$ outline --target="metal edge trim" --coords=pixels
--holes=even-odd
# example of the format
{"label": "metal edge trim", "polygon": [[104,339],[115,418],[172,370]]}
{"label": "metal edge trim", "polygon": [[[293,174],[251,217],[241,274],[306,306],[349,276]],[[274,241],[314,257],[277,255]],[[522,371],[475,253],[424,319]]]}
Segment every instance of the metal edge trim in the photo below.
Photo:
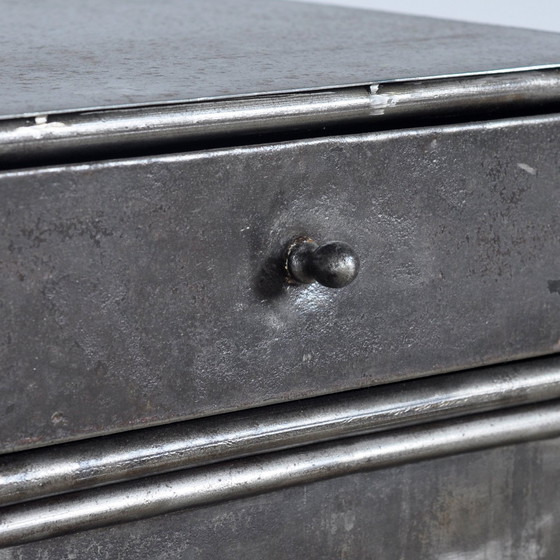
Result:
{"label": "metal edge trim", "polygon": [[504,412],[484,414],[465,419],[451,420],[374,435],[354,437],[332,443],[317,444],[294,451],[283,451],[155,477],[4,508],[0,512],[0,547],[7,547],[99,527],[147,518],[188,508],[203,506],[359,472],[396,466],[408,463],[493,447],[560,436],[560,400],[543,405],[532,405]]}
{"label": "metal edge trim", "polygon": [[560,68],[551,69],[395,82],[388,82],[326,90],[160,106],[50,115],[37,115],[33,118],[0,121],[0,165],[7,167],[38,164],[65,158],[84,161],[114,157],[124,149],[141,153],[173,146],[182,150],[200,149],[200,143],[220,141],[227,144],[240,138],[253,138],[256,143],[266,141],[271,134],[302,133],[307,135],[335,127],[383,124],[446,116],[481,119],[485,116],[491,118],[494,111],[517,111],[521,113],[537,109],[544,110],[552,104],[560,104]]}
{"label": "metal edge trim", "polygon": [[0,456],[0,506],[26,501],[218,462],[353,436],[520,405],[560,398],[560,356],[548,357],[403,382],[209,417],[4,455]]}

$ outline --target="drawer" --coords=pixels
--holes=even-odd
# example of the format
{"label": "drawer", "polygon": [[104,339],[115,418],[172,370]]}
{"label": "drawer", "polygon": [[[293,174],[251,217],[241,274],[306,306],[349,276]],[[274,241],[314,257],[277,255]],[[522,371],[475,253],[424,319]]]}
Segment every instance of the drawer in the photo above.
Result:
{"label": "drawer", "polygon": [[[559,116],[548,116],[352,135],[200,152],[0,173],[1,216],[0,221],[0,351],[3,373],[0,380],[1,452],[278,402],[401,380],[560,350],[560,189]],[[287,286],[284,276],[284,250],[292,238],[305,234],[321,243],[335,238],[350,244],[361,258],[361,271],[353,283],[339,291],[316,284]]]}
{"label": "drawer", "polygon": [[398,560],[420,560],[470,558],[557,560],[560,543],[560,534],[555,528],[560,517],[560,460],[560,439],[551,439],[437,459],[374,472],[361,473],[219,504],[112,527],[92,530],[0,550],[0,560],[34,560],[38,558],[111,558],[183,560],[243,559],[258,560],[266,556],[275,560],[342,558]]}

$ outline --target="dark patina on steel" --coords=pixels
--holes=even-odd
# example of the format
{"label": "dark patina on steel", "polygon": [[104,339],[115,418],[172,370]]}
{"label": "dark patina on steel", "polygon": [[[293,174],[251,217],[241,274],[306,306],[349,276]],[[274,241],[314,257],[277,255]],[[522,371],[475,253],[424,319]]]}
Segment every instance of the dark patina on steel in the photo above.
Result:
{"label": "dark patina on steel", "polygon": [[[10,451],[367,386],[559,351],[560,299],[548,282],[559,280],[560,194],[558,187],[558,116],[551,115],[351,135],[190,153],[0,173],[2,208],[0,256],[0,350],[3,374],[0,379],[1,450]],[[285,246],[303,232],[315,240],[342,239],[353,247],[363,263],[357,281],[337,291],[314,283],[304,288],[287,289],[284,280]]]}
{"label": "dark patina on steel", "polygon": [[[0,560],[47,558],[208,559],[377,558],[407,560],[470,558],[558,560],[560,546],[558,357],[542,357],[560,352],[559,35],[297,3],[250,0],[182,0],[44,0],[39,18],[33,3],[5,2],[0,20],[2,71],[0,93],[0,358],[0,545]],[[468,372],[467,368],[520,359],[531,359]],[[58,536],[37,545],[24,542]]]}

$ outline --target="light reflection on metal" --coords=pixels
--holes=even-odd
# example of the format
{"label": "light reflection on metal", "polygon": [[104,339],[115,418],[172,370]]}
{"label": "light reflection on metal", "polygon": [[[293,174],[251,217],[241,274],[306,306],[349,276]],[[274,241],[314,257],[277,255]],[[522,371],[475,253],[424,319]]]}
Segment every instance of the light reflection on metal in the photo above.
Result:
{"label": "light reflection on metal", "polygon": [[180,146],[181,151],[200,148],[200,142],[226,142],[230,139],[254,137],[255,142],[267,141],[266,135],[282,133],[301,134],[319,134],[327,128],[333,133],[332,127],[375,126],[404,121],[408,127],[416,119],[443,117],[485,119],[502,115],[523,114],[554,110],[560,102],[560,69],[548,69],[373,84],[353,87],[343,87],[327,91],[314,91],[172,105],[40,116],[34,119],[17,119],[0,122],[0,165],[33,164],[48,157],[50,163],[68,158],[88,161],[95,157],[122,157],[123,150],[132,153]]}

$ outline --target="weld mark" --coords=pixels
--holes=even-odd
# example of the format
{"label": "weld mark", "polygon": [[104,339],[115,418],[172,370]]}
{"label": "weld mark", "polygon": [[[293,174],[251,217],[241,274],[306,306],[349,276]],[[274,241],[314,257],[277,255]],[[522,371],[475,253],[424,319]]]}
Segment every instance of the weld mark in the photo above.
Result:
{"label": "weld mark", "polygon": [[536,169],[532,167],[525,163],[519,162],[521,163],[517,163],[517,167],[531,175],[535,176],[537,173]]}

